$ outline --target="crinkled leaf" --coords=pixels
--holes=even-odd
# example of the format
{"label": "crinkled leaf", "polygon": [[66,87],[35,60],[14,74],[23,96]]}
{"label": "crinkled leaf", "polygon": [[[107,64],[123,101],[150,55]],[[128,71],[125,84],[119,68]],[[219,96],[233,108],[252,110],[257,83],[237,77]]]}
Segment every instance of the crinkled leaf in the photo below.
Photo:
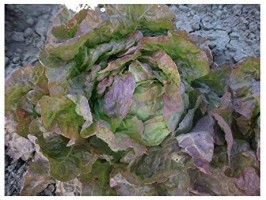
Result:
{"label": "crinkled leaf", "polygon": [[52,137],[46,138],[42,137],[38,137],[38,143],[40,146],[42,152],[48,159],[50,163],[50,174],[58,180],[63,181],[68,181],[74,178],[83,173],[90,173],[92,166],[95,161],[95,155],[92,155],[85,144],[78,145],[69,147],[67,145],[69,141],[65,138],[54,133]]}
{"label": "crinkled leaf", "polygon": [[181,74],[181,76],[190,81],[194,80],[201,77],[205,75],[209,72],[209,68],[208,59],[205,52],[195,45],[188,36],[186,32],[182,31],[178,31],[172,32],[169,31],[167,36],[149,37],[144,37],[141,42],[140,50],[150,51],[154,52],[160,49],[164,50],[177,64],[178,69]]}
{"label": "crinkled leaf", "polygon": [[94,133],[95,135],[106,143],[107,143],[111,150],[115,152],[125,150],[129,148],[133,148],[136,156],[140,156],[144,154],[147,150],[146,147],[136,142],[127,135],[125,134],[115,134],[103,123],[105,122],[97,121],[96,124],[96,128]]}
{"label": "crinkled leaf", "polygon": [[136,115],[139,119],[144,121],[157,115],[162,115],[163,113],[163,90],[161,84],[156,81],[152,80],[148,80],[148,81],[143,82],[136,87],[133,97],[133,101],[129,112],[130,115]]}
{"label": "crinkled leaf", "polygon": [[43,96],[41,100],[40,101],[41,115],[43,122],[45,128],[49,130],[53,130],[62,135],[70,139],[74,142],[80,139],[80,128],[84,122],[83,117],[79,116],[76,112],[76,105],[69,98],[65,97],[59,98],[55,98],[47,96]]}
{"label": "crinkled leaf", "polygon": [[[135,161],[131,168],[131,171],[141,178],[143,183],[147,184],[151,184],[156,182],[158,183],[162,183],[166,181],[172,175],[185,168],[189,166],[188,161],[188,157],[186,157],[186,155],[179,154],[181,153],[179,148],[178,147],[177,143],[171,143],[177,147],[178,148],[172,148],[168,147],[172,144],[165,144],[165,148],[159,147],[160,146],[150,148],[146,155],[144,155],[140,158]],[[189,185],[187,185],[183,187],[185,188]],[[179,155],[179,157],[176,156]]]}
{"label": "crinkled leaf", "polygon": [[214,113],[213,116],[218,123],[220,127],[221,127],[225,134],[225,139],[227,143],[227,153],[229,162],[230,164],[231,148],[232,150],[233,140],[234,142],[232,131],[229,125],[224,119],[223,117],[216,113]]}
{"label": "crinkled leaf", "polygon": [[122,77],[116,76],[114,82],[111,87],[105,95],[104,98],[104,104],[103,104],[105,112],[110,118],[115,117],[113,118],[117,118],[121,120],[126,116],[132,103],[132,99],[135,88],[136,87],[133,75],[131,74],[126,74],[128,75],[120,76]]}
{"label": "crinkled leaf", "polygon": [[130,16],[133,21],[136,21],[136,24],[138,24],[138,28],[142,30],[145,34],[151,33],[162,32],[165,30],[171,30],[173,29],[173,25],[172,21],[175,17],[175,16],[166,5],[160,5],[136,4],[124,6],[126,5],[106,5],[105,7],[107,11],[108,12],[112,12],[112,11],[114,7],[123,12],[127,15]]}
{"label": "crinkled leaf", "polygon": [[239,63],[236,67],[232,72],[230,79],[230,87],[233,91],[233,103],[235,111],[242,115],[248,119],[250,119],[255,116],[259,113],[260,93],[260,65],[259,58],[250,57]]}
{"label": "crinkled leaf", "polygon": [[93,122],[93,120],[90,107],[88,101],[85,96],[79,95],[78,96],[70,95],[70,94],[66,96],[73,101],[76,105],[76,106],[75,110],[78,115],[82,117],[85,121],[83,125],[82,126],[81,132],[80,134],[82,135],[86,128],[87,129]]}
{"label": "crinkled leaf", "polygon": [[40,66],[32,67],[34,66],[27,66],[19,68],[15,71],[6,79],[5,86],[5,110],[8,111],[16,109],[16,107],[21,97],[28,93],[30,90],[34,89],[35,85],[39,86],[40,90],[41,88],[45,89],[45,77],[43,77],[43,68]]}
{"label": "crinkled leaf", "polygon": [[110,178],[110,186],[114,188],[115,188],[117,195],[124,196],[143,196],[158,195],[154,186],[141,183],[141,181],[135,176],[131,173],[116,173],[116,174],[113,172]]}
{"label": "crinkled leaf", "polygon": [[24,183],[20,194],[23,196],[34,196],[43,191],[49,184],[54,183],[54,178],[50,176],[49,171],[49,164],[48,160],[44,157],[37,155],[34,160],[30,163],[29,168],[25,175],[24,176]]}
{"label": "crinkled leaf", "polygon": [[239,177],[240,175],[246,167],[252,167],[256,169],[259,169],[259,165],[260,165],[256,155],[255,151],[252,150],[250,146],[246,141],[242,140],[235,140],[233,145],[232,147],[231,160],[230,167],[231,171],[230,171],[229,175],[233,177]]}
{"label": "crinkled leaf", "polygon": [[82,188],[83,190],[82,183],[77,179],[79,178],[76,178],[69,181],[64,182],[58,181],[56,181],[56,188],[55,195],[58,196],[81,196],[82,194]]}
{"label": "crinkled leaf", "polygon": [[205,84],[214,92],[219,95],[219,96],[224,94],[226,92],[227,88],[227,86],[231,72],[231,67],[228,65],[222,65],[218,67],[210,70],[210,72],[206,75],[196,80],[195,82],[200,82]]}
{"label": "crinkled leaf", "polygon": [[195,106],[191,109],[190,108],[185,116],[179,124],[179,125],[176,131],[176,134],[180,134],[189,132],[192,127],[193,123],[193,119],[196,111],[200,105],[203,99],[203,96],[199,96],[197,99]]}
{"label": "crinkled leaf", "polygon": [[223,168],[211,168],[212,174],[208,174],[202,173],[198,171],[190,171],[191,185],[191,187],[190,192],[195,195],[200,196],[242,196],[245,194],[239,190],[238,189],[235,185],[234,183],[234,179],[229,177],[225,175],[224,170]]}
{"label": "crinkled leaf", "polygon": [[214,144],[213,137],[211,133],[207,131],[201,131],[197,132],[193,132],[185,134],[182,134],[176,137],[177,141],[178,139],[179,146],[183,148],[184,152],[188,153],[193,159],[195,166],[201,171],[205,173],[211,173],[209,169],[209,163],[212,159],[213,155]]}
{"label": "crinkled leaf", "polygon": [[152,118],[144,122],[144,131],[142,136],[141,137],[142,142],[146,145],[149,146],[155,146],[161,143],[166,137],[170,132],[166,124],[165,123],[163,116],[159,116]]}
{"label": "crinkled leaf", "polygon": [[245,192],[246,195],[254,195],[259,196],[260,194],[260,190],[259,192],[260,186],[260,178],[257,173],[255,169],[251,167],[248,167],[244,169],[241,175],[238,179],[236,179],[235,183],[238,188]]}
{"label": "crinkled leaf", "polygon": [[93,164],[91,173],[87,174],[83,174],[78,177],[78,178],[82,184],[82,195],[91,196],[96,196],[111,195],[115,195],[115,191],[112,190],[109,185],[109,173],[111,172],[112,166],[107,162],[103,162],[99,160],[98,160]]}

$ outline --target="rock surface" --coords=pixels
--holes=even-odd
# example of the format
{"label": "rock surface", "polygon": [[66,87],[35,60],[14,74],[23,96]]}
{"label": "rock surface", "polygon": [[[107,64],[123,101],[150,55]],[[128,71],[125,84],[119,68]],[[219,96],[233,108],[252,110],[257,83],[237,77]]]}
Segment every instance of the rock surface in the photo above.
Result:
{"label": "rock surface", "polygon": [[185,30],[191,33],[200,35],[206,37],[209,41],[209,45],[213,52],[214,60],[218,65],[226,62],[235,63],[247,56],[260,56],[260,5],[212,5],[210,4],[206,5],[202,4],[197,5],[189,4],[187,5],[171,5],[170,7],[177,17],[176,28],[178,29]]}
{"label": "rock surface", "polygon": [[[227,62],[232,63],[237,62],[248,55],[260,55],[260,5],[191,5],[169,5],[171,9],[176,15],[177,20],[176,24],[176,28],[188,31],[193,34],[197,34],[206,37],[209,41],[209,45],[212,50],[215,62],[219,64]],[[36,63],[38,58],[39,49],[43,48],[46,38],[46,32],[52,17],[59,9],[61,5],[25,5],[5,4],[5,75],[9,74],[15,69],[23,65]],[[11,143],[6,141],[5,156],[5,195],[10,196],[19,195],[23,182],[23,176],[27,170],[29,161],[30,157],[23,157],[26,161],[20,158],[16,160],[7,155],[7,152],[13,151],[7,146]],[[62,195],[63,188],[77,188],[69,182],[70,185],[65,184],[61,187],[58,183],[58,188],[53,184],[48,185],[47,188],[37,195],[43,196],[58,195]],[[70,193],[73,195],[78,195],[75,193],[71,189]],[[15,138],[19,139],[17,135]]]}

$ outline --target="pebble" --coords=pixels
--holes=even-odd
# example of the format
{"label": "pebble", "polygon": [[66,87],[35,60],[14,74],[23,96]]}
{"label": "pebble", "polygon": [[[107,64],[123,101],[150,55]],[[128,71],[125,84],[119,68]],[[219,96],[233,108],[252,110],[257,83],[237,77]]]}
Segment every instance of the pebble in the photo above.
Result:
{"label": "pebble", "polygon": [[20,61],[20,57],[14,57],[12,60],[13,63],[18,63]]}
{"label": "pebble", "polygon": [[27,19],[26,22],[28,24],[31,26],[35,25],[34,24],[34,19],[30,17],[30,18]]}
{"label": "pebble", "polygon": [[228,51],[232,52],[236,52],[237,51],[235,47],[234,47],[230,44],[229,44],[225,47],[227,47]]}
{"label": "pebble", "polygon": [[220,17],[223,13],[221,10],[219,10],[215,13],[216,15],[216,16]]}
{"label": "pebble", "polygon": [[38,60],[36,56],[29,56],[31,57],[27,58],[27,63],[29,64],[33,64]]}
{"label": "pebble", "polygon": [[180,5],[179,8],[181,11],[186,12],[189,10],[187,6]]}
{"label": "pebble", "polygon": [[24,33],[20,32],[18,32],[14,31],[12,35],[12,40],[16,41],[17,42],[23,42],[24,40]]}
{"label": "pebble", "polygon": [[258,28],[255,22],[251,22],[249,25],[249,29],[251,32],[255,32],[257,29]]}
{"label": "pebble", "polygon": [[9,58],[5,56],[5,67],[9,62]]}
{"label": "pebble", "polygon": [[33,35],[34,31],[33,32],[32,28],[26,28],[24,32],[24,37],[26,38]]}
{"label": "pebble", "polygon": [[47,20],[43,20],[43,19],[39,21],[38,22],[35,26],[35,31],[41,36],[45,34],[46,34],[47,30],[47,25],[48,27]]}
{"label": "pebble", "polygon": [[239,38],[239,34],[235,32],[233,32],[230,34],[230,38],[233,39],[238,39]]}

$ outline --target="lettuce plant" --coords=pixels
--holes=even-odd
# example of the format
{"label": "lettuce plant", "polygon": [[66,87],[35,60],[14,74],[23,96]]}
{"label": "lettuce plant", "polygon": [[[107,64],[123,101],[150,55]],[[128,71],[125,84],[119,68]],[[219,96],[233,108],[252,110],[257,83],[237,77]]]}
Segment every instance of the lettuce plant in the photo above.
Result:
{"label": "lettuce plant", "polygon": [[104,5],[104,11],[85,9],[76,14],[72,14],[65,8],[55,17],[47,35],[47,43],[39,56],[39,63],[35,66],[25,66],[15,71],[7,78],[5,88],[5,114],[16,126],[16,132],[24,138],[34,138],[38,148],[27,173],[21,195],[34,195],[41,191],[50,183],[56,181],[66,182],[76,179],[82,186],[81,195],[258,195],[259,191],[260,107],[260,58],[250,57],[233,66],[224,65],[211,69],[212,55],[206,40],[202,37],[175,30],[173,24],[174,16],[166,5]]}

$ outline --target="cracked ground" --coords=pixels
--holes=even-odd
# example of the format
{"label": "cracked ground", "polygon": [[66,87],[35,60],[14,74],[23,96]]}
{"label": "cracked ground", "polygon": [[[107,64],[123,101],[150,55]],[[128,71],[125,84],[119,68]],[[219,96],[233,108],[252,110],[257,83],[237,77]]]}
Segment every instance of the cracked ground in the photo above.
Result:
{"label": "cracked ground", "polygon": [[235,63],[247,56],[260,56],[260,9],[259,5],[202,5],[193,5],[171,5],[171,10],[177,15],[176,29],[185,30],[190,33],[200,35],[208,39],[210,48],[212,49],[214,60],[217,64],[228,63]]}

